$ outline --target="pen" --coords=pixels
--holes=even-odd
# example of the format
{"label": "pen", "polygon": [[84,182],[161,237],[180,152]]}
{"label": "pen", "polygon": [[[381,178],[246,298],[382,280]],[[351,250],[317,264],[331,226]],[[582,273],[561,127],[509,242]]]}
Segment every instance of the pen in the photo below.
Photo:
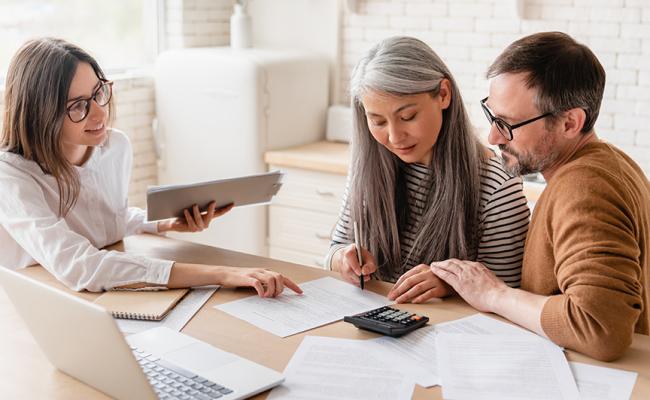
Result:
{"label": "pen", "polygon": [[[357,252],[358,260],[361,269],[363,265],[362,251],[360,245],[361,243],[361,233],[359,229],[356,220],[353,223],[355,246]],[[359,277],[360,288],[363,290],[364,288],[364,277],[362,272]]]}

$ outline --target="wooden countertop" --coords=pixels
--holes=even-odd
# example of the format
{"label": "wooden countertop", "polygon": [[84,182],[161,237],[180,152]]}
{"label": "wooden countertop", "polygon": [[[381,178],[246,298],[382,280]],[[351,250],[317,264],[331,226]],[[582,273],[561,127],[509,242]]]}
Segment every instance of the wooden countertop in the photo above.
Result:
{"label": "wooden countertop", "polygon": [[347,175],[350,158],[349,144],[345,143],[324,141],[307,144],[280,150],[269,151],[265,153],[264,158],[266,163],[278,166],[296,168]]}

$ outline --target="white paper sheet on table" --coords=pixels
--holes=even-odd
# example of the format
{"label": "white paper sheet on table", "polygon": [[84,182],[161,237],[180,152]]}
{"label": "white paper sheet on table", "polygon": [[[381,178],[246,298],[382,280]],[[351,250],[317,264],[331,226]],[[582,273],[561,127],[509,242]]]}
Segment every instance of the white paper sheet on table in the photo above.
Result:
{"label": "white paper sheet on table", "polygon": [[480,334],[514,334],[535,335],[526,330],[481,314],[475,314],[461,319],[424,327],[399,338],[387,337],[381,337],[369,341],[377,356],[385,360],[389,360],[401,370],[406,372],[415,379],[416,383],[424,387],[430,387],[440,384],[436,356],[436,347],[435,336],[437,332],[450,332]]}
{"label": "white paper sheet on table", "polygon": [[435,325],[437,331],[441,332],[454,333],[483,334],[511,334],[516,335],[520,334],[538,337],[537,335],[527,330],[512,324],[501,321],[482,314],[477,313],[470,316],[446,322],[440,323]]}
{"label": "white paper sheet on table", "polygon": [[122,332],[131,334],[162,326],[172,329],[179,332],[187,323],[209,299],[212,295],[220,287],[202,287],[200,288],[193,288],[168,314],[163,320],[159,321],[121,319],[115,318],[119,328]]}
{"label": "white paper sheet on table", "polygon": [[368,341],[306,336],[288,364],[284,372],[286,378],[284,383],[269,394],[267,400],[324,400],[328,399],[363,400],[402,400],[411,399],[415,383],[396,368],[374,357],[367,347]]}
{"label": "white paper sheet on table", "polygon": [[572,371],[582,400],[628,400],[631,396],[638,373],[622,370],[596,366],[574,362],[569,362]]}
{"label": "white paper sheet on table", "polygon": [[436,344],[439,372],[444,398],[456,400],[471,399],[490,399],[567,400],[579,400],[580,396],[568,363],[560,347],[543,338],[530,335],[502,335],[454,333],[441,332],[436,335]]}
{"label": "white paper sheet on table", "polygon": [[300,284],[304,293],[300,295],[292,293],[288,288],[279,296],[275,298],[263,298],[255,296],[215,306],[216,308],[281,337],[286,337],[297,333],[339,320],[346,316],[370,310],[393,303],[385,297],[367,290],[362,290],[355,286],[330,277],[326,277]]}

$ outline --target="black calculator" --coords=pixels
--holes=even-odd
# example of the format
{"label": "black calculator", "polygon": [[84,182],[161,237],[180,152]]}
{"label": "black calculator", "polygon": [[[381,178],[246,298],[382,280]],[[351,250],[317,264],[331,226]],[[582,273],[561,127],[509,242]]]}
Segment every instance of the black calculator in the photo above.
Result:
{"label": "black calculator", "polygon": [[345,316],[344,321],[354,324],[356,327],[376,332],[395,337],[403,335],[423,326],[429,321],[428,317],[386,306],[352,316]]}

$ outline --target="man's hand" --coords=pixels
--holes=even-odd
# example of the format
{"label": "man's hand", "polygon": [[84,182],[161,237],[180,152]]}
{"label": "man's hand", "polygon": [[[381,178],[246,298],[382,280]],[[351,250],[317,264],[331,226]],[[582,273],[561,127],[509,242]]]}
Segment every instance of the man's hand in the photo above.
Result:
{"label": "man's hand", "polygon": [[444,261],[431,263],[430,269],[436,275],[451,286],[466,302],[479,311],[484,312],[495,312],[496,307],[496,303],[500,297],[504,295],[510,288],[491,271],[480,263],[455,259],[450,259]]}

